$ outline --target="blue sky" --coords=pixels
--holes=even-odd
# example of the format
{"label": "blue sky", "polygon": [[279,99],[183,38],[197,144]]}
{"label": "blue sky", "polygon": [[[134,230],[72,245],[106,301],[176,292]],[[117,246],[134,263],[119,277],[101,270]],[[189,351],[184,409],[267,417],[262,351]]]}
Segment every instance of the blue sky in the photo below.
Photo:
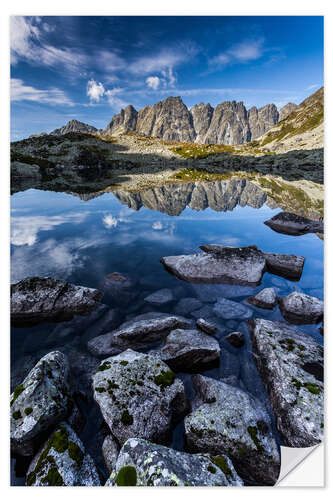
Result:
{"label": "blue sky", "polygon": [[191,17],[73,17],[67,16],[11,17],[11,136],[14,141],[42,131],[48,132],[74,118],[103,129],[116,112],[130,103],[137,109],[164,99],[170,95],[181,96],[188,108],[199,102],[209,102],[213,106],[225,100],[243,101],[247,107],[260,106],[273,102],[280,108],[289,101],[298,103],[323,85],[323,18],[319,16],[284,16],[243,17],[237,16]]}

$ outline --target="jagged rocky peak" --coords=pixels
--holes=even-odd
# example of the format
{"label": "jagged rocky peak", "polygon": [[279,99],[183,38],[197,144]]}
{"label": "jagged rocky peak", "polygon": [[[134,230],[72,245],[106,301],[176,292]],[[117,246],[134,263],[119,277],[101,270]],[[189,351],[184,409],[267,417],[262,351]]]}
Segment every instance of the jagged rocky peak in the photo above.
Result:
{"label": "jagged rocky peak", "polygon": [[249,124],[251,132],[251,141],[262,135],[275,125],[278,121],[279,117],[279,113],[275,104],[268,104],[258,109],[254,105],[248,112],[248,116]]}
{"label": "jagged rocky peak", "polygon": [[193,121],[191,113],[183,102],[180,96],[176,97],[170,97],[151,106],[147,106],[138,112],[137,125],[136,131],[141,134],[160,138],[164,140],[187,142],[193,142],[196,134],[193,125]]}
{"label": "jagged rocky peak", "polygon": [[215,107],[209,129],[202,142],[209,144],[221,143],[227,145],[240,144],[251,140],[251,134],[247,116],[247,111],[243,103],[244,102],[229,101],[225,101]]}
{"label": "jagged rocky peak", "polygon": [[105,129],[105,133],[109,135],[116,135],[122,133],[130,132],[136,130],[138,111],[137,113],[136,109],[130,104],[126,106],[126,108],[121,110],[118,114],[114,115],[111,121]]}
{"label": "jagged rocky peak", "polygon": [[98,132],[96,128],[90,125],[84,123],[74,119],[70,120],[67,124],[62,127],[58,129],[53,130],[50,134],[51,135],[58,135],[58,136],[73,132],[78,132],[93,133]]}
{"label": "jagged rocky peak", "polygon": [[191,112],[193,120],[193,124],[196,134],[196,142],[202,143],[207,132],[209,128],[214,111],[214,108],[209,104],[200,103],[191,108],[190,112]]}
{"label": "jagged rocky peak", "polygon": [[294,103],[290,102],[288,103],[280,109],[279,114],[279,121],[283,120],[289,116],[292,112],[298,108],[298,106]]}

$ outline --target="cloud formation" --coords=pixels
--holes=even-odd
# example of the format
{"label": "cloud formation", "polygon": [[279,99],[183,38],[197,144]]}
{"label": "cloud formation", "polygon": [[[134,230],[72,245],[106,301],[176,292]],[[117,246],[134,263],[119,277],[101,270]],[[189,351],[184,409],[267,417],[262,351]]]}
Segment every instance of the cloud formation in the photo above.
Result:
{"label": "cloud formation", "polygon": [[261,38],[256,40],[246,40],[241,42],[237,44],[232,45],[228,50],[219,54],[210,60],[210,65],[215,65],[219,67],[230,64],[239,63],[246,63],[251,61],[256,60],[262,57],[265,51],[264,46],[264,40],[265,39]]}
{"label": "cloud formation", "polygon": [[157,90],[161,82],[160,78],[156,76],[151,76],[146,79],[146,81],[147,85],[154,90]]}
{"label": "cloud formation", "polygon": [[11,99],[13,102],[24,101],[30,101],[42,103],[46,104],[61,105],[73,106],[74,104],[66,95],[63,91],[57,88],[45,89],[38,89],[31,86],[27,85],[20,79],[12,78],[11,81]]}

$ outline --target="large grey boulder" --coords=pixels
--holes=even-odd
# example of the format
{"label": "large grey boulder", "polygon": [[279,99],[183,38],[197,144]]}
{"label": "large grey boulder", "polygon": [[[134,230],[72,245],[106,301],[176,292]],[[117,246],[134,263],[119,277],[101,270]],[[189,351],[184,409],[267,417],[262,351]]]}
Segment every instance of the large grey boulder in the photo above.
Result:
{"label": "large grey boulder", "polygon": [[94,338],[88,342],[88,348],[91,353],[97,356],[106,356],[116,354],[128,348],[137,348],[142,347],[163,339],[167,336],[170,331],[176,328],[187,328],[191,325],[191,321],[183,317],[164,313],[159,313],[155,312],[142,315],[122,324],[118,329],[106,334]]}
{"label": "large grey boulder", "polygon": [[298,281],[301,277],[303,270],[305,259],[303,256],[294,255],[290,254],[278,254],[274,253],[262,252],[266,260],[266,270],[271,273],[294,281]]}
{"label": "large grey boulder", "polygon": [[276,418],[277,427],[287,446],[296,447],[309,447],[320,443],[323,438],[324,416],[323,409],[324,401],[323,368],[323,348],[308,335],[282,322],[274,322],[262,319],[250,320],[251,338],[255,362],[269,396],[272,408]]}
{"label": "large grey boulder", "polygon": [[298,292],[294,292],[285,297],[279,299],[279,304],[280,310],[284,318],[289,322],[295,324],[302,324],[317,323],[323,320],[324,304],[320,299]]}
{"label": "large grey boulder", "polygon": [[167,304],[173,301],[174,299],[173,295],[171,290],[167,288],[164,288],[153,293],[144,298],[144,301],[152,305],[160,306],[163,305]]}
{"label": "large grey boulder", "polygon": [[214,313],[218,316],[224,319],[242,319],[242,320],[251,318],[254,312],[248,307],[240,303],[223,298],[219,298],[216,302],[213,309]]}
{"label": "large grey boulder", "polygon": [[18,326],[33,323],[38,323],[44,321],[63,321],[71,319],[76,314],[81,314],[86,315],[95,309],[99,304],[101,297],[101,292],[95,289],[70,284],[62,280],[57,280],[49,277],[45,278],[35,277],[30,277],[11,285],[11,319],[13,324]]}
{"label": "large grey boulder", "polygon": [[315,221],[292,213],[286,212],[281,212],[263,223],[268,226],[276,232],[295,236],[302,235],[310,233],[318,233],[322,234],[324,231],[324,226],[322,221]]}
{"label": "large grey boulder", "polygon": [[266,309],[272,309],[276,306],[277,302],[277,298],[276,293],[274,288],[266,288],[262,290],[259,293],[254,296],[247,299],[247,302],[257,307],[263,308]]}
{"label": "large grey boulder", "polygon": [[171,332],[165,340],[165,344],[161,350],[161,358],[172,370],[184,372],[193,370],[218,360],[221,353],[219,344],[217,340],[197,330],[188,330],[176,329]]}
{"label": "large grey boulder", "polygon": [[238,248],[230,247],[224,247],[217,245],[207,245],[199,247],[205,252],[196,254],[164,257],[160,260],[167,270],[181,279],[194,283],[222,283],[244,285],[255,285],[259,284],[265,269],[265,259],[260,251],[254,246]]}
{"label": "large grey boulder", "polygon": [[31,455],[39,443],[39,439],[43,433],[54,426],[67,415],[68,407],[69,389],[68,378],[69,372],[68,361],[65,355],[57,351],[48,354],[41,359],[28,374],[21,384],[16,387],[11,395],[10,401],[11,427],[10,431],[11,449],[13,452],[21,455]]}
{"label": "large grey boulder", "polygon": [[271,485],[275,483],[279,475],[280,465],[279,449],[272,433],[270,419],[265,409],[258,400],[249,394],[238,388],[220,381],[199,375],[194,375],[193,382],[198,395],[195,403],[196,409],[185,418],[185,432],[187,447],[192,452],[206,452],[214,455],[225,453],[230,457],[239,475],[251,483],[266,485]]}
{"label": "large grey boulder", "polygon": [[243,482],[236,472],[230,459],[225,455],[214,457],[207,454],[190,454],[182,452],[163,446],[149,442],[143,439],[131,438],[125,443],[120,452],[114,472],[110,476],[105,486],[242,486]]}
{"label": "large grey boulder", "polygon": [[104,440],[102,446],[102,453],[106,467],[110,475],[115,468],[118,456],[119,456],[119,448],[115,440],[111,435],[107,435]]}
{"label": "large grey boulder", "polygon": [[151,355],[139,353],[129,349],[116,356],[105,359],[101,364],[98,371],[93,377],[93,388],[94,398],[99,406],[103,416],[113,435],[122,444],[131,437],[140,437],[163,443],[169,439],[172,423],[174,418],[184,413],[187,404],[183,384],[180,379],[177,379],[167,365],[157,357]]}
{"label": "large grey boulder", "polygon": [[62,422],[54,432],[30,464],[27,474],[26,486],[99,486],[101,485],[96,467],[90,455],[86,453],[84,446],[76,434],[67,423]]}

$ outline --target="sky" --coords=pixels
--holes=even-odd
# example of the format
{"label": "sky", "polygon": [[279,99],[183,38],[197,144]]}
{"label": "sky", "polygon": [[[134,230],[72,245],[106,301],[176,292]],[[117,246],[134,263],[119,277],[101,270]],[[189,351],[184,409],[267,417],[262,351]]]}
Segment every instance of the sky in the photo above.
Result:
{"label": "sky", "polygon": [[39,132],[49,132],[73,119],[104,129],[114,114],[130,103],[138,110],[148,104],[153,104],[170,96],[180,96],[189,108],[200,102],[210,103],[213,107],[226,100],[244,101],[246,108],[274,103],[280,108],[288,102],[299,103],[323,85],[323,16],[189,16],[185,17],[159,16],[155,17],[51,16],[12,16],[10,22],[11,48],[11,140],[18,140]]}

